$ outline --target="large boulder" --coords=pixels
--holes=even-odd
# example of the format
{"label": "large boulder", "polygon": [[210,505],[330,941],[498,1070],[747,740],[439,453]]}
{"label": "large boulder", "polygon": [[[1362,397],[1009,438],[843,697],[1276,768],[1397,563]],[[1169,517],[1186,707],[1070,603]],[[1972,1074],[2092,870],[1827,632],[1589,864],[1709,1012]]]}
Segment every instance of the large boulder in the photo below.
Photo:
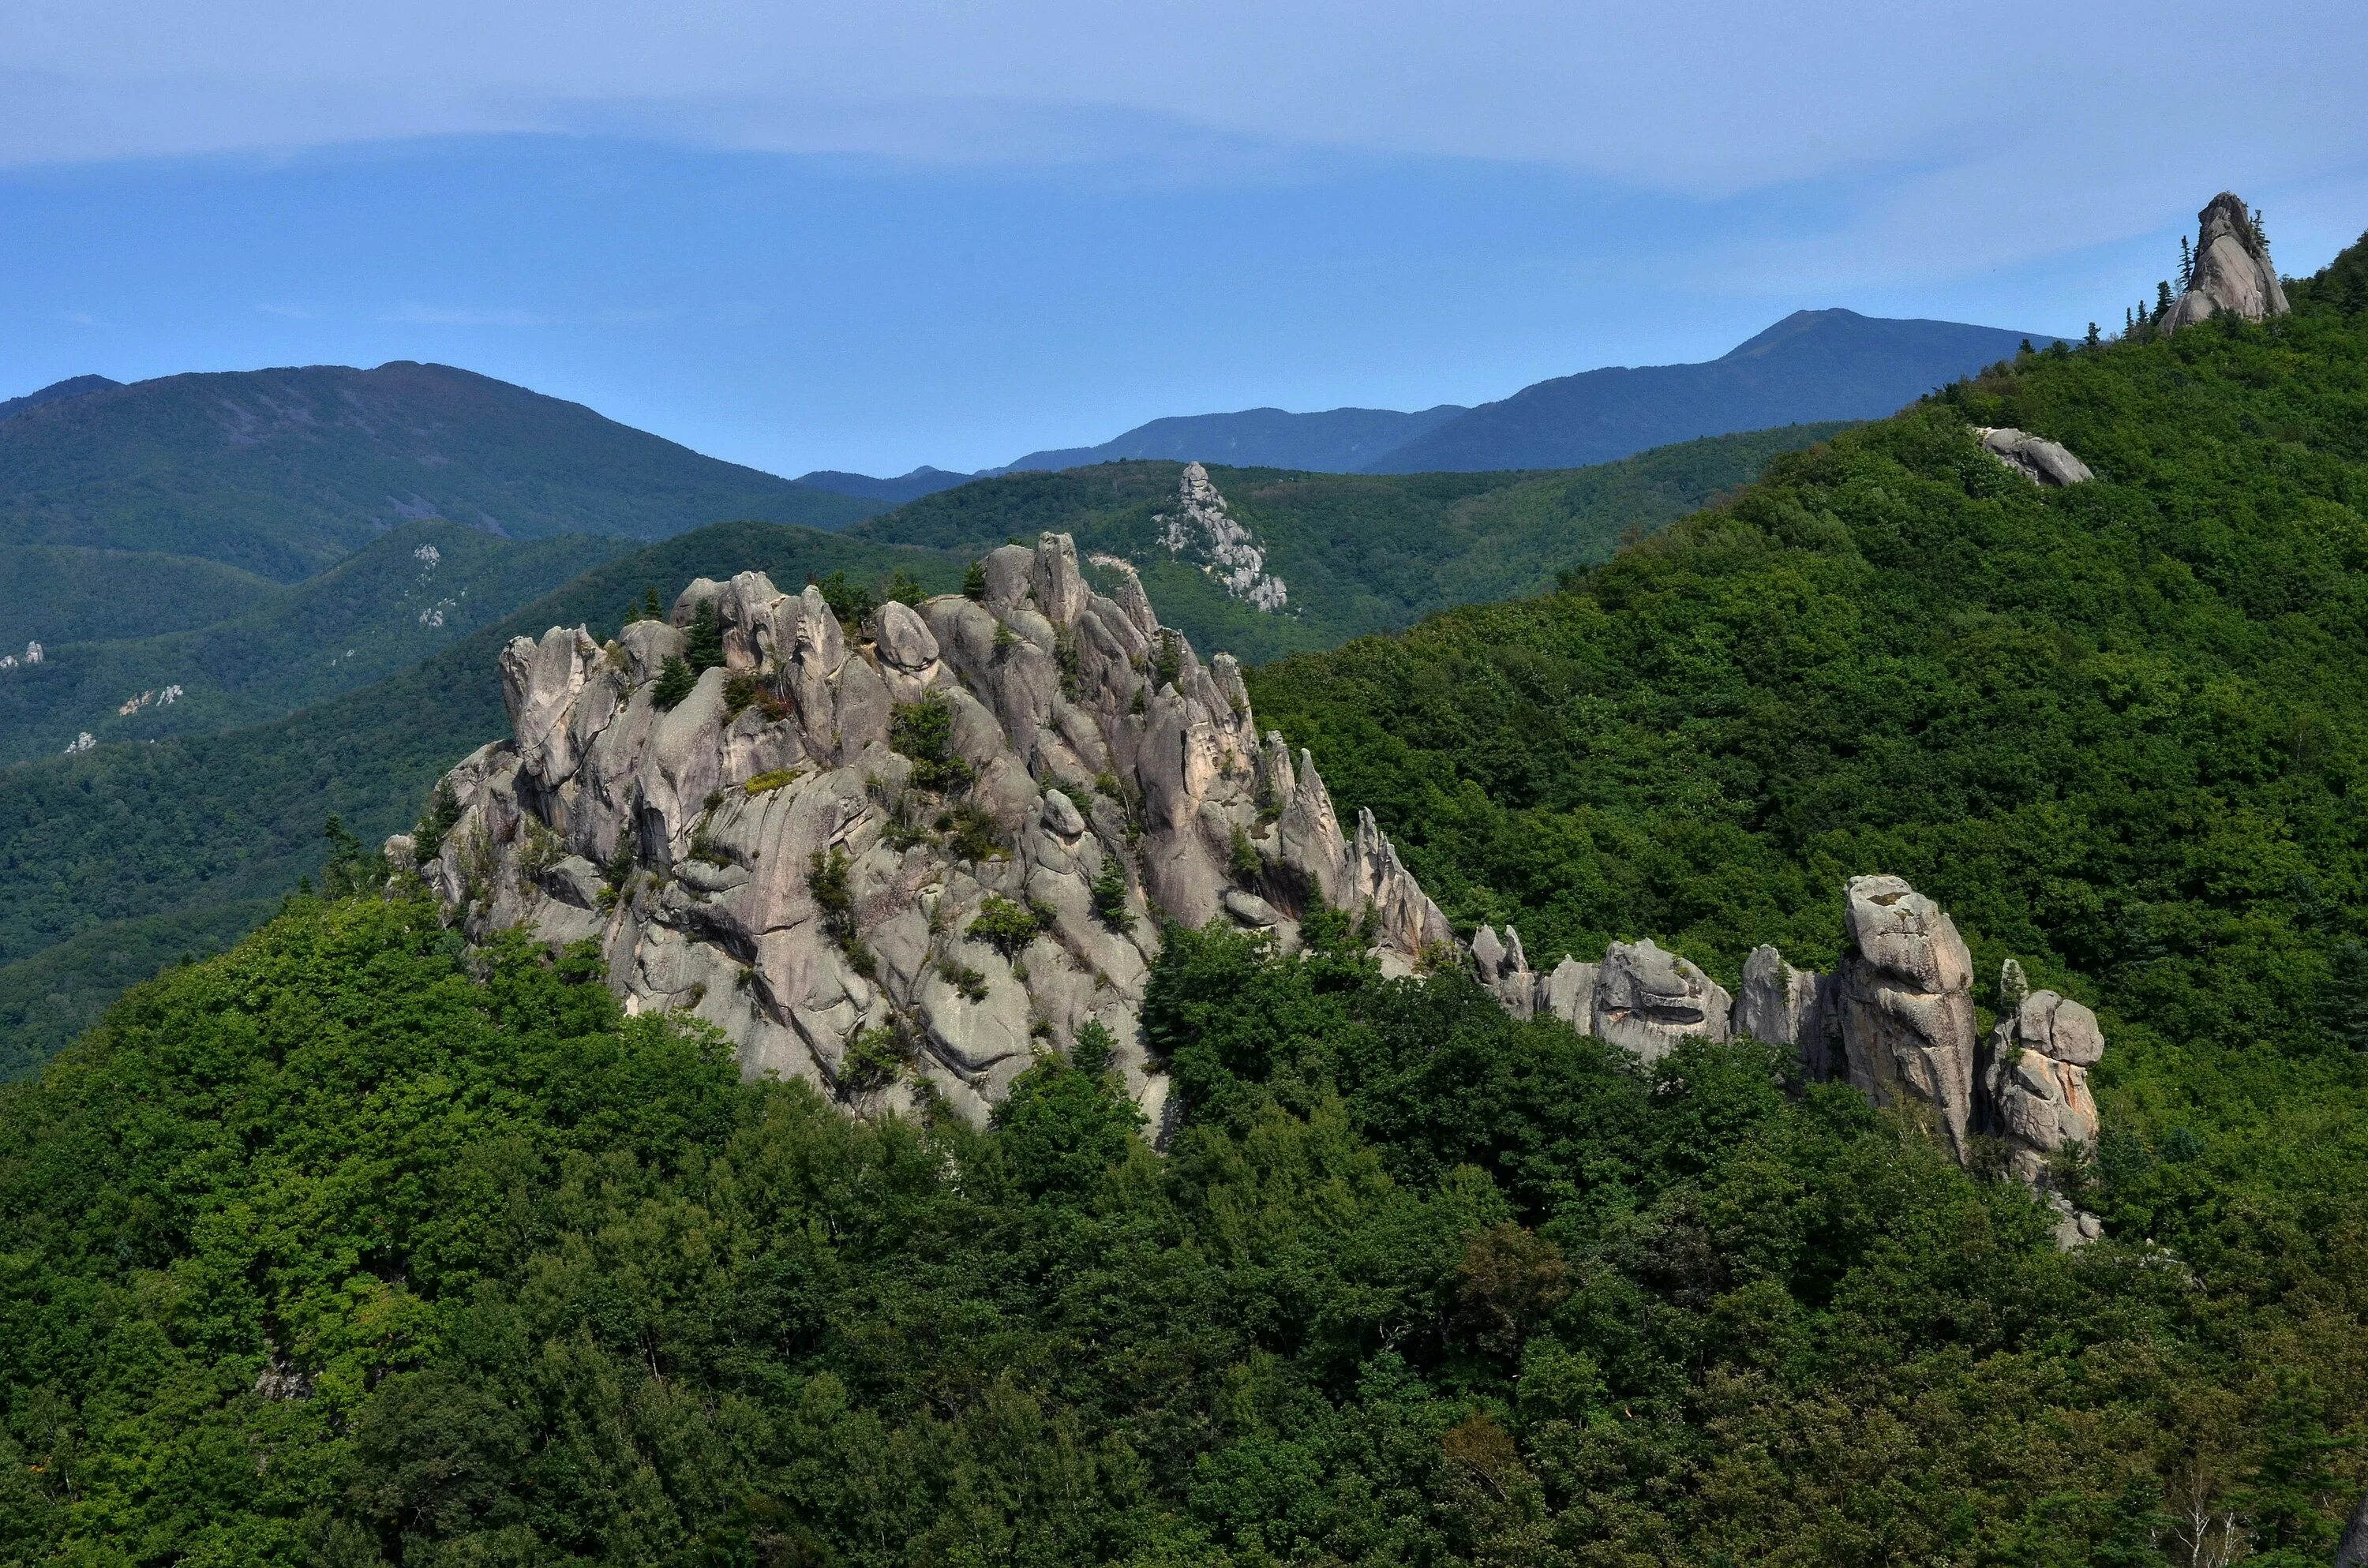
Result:
{"label": "large boulder", "polygon": [[2058,488],[2094,480],[2093,472],[2067,449],[2055,442],[2010,427],[1975,427],[1975,432],[1986,450],[2005,465],[2044,487]]}
{"label": "large boulder", "polygon": [[2161,324],[2169,332],[2226,312],[2252,322],[2287,313],[2291,308],[2263,241],[2244,201],[2233,193],[2222,192],[2199,213],[2199,230],[2189,286],[2175,301]]}
{"label": "large boulder", "polygon": [[1592,1009],[1593,1032],[1602,1040],[1630,1051],[1647,1063],[1659,1060],[1688,1037],[1724,1041],[1729,1035],[1732,998],[1692,962],[1661,949],[1649,938],[1633,943],[1611,943],[1598,974]]}
{"label": "large boulder", "polygon": [[1846,925],[1851,946],[1836,976],[1837,1011],[1848,1079],[1877,1106],[1899,1108],[1928,1127],[1961,1162],[1968,1156],[1974,1122],[1975,1020],[1971,994],[1971,956],[1950,918],[1938,904],[1894,875],[1853,877],[1845,887]]}
{"label": "large boulder", "polygon": [[2018,1177],[2033,1186],[2044,1185],[2050,1157],[2071,1142],[2094,1147],[2098,1131],[2098,1109],[2088,1085],[2088,1069],[2101,1059],[2105,1044],[2096,1017],[2087,1006],[2048,989],[2028,993],[2000,1017],[1986,1045],[1980,1068],[1984,1102],[1983,1129],[2003,1141],[2010,1168]]}

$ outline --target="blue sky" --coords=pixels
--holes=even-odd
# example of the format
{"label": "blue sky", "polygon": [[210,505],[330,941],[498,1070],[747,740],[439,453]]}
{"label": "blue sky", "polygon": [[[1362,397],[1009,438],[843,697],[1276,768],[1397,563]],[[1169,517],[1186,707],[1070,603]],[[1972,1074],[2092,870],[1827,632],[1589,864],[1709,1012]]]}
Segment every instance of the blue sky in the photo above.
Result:
{"label": "blue sky", "polygon": [[2203,201],[2226,186],[2261,204],[2283,267],[2306,272],[2368,226],[2368,100],[2352,79],[2368,49],[2368,6],[2260,6],[2228,38],[2224,6],[1674,3],[1656,6],[1154,5],[530,6],[424,0],[397,9],[240,0],[202,9],[128,0],[32,1],[0,14],[0,396],[88,369],[121,378],[280,363],[438,358],[570,397],[708,451],[777,471],[985,466],[1038,447],[1090,443],[1161,413],[1474,402],[1588,366],[1710,358],[1793,308],[1829,305],[2070,333],[2151,290]]}

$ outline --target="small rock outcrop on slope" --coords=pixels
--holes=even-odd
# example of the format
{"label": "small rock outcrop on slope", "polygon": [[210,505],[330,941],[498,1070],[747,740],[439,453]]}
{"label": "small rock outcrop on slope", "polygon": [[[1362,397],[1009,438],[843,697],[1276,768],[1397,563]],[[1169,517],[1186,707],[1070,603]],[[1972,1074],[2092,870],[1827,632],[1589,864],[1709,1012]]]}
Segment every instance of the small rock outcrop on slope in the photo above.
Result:
{"label": "small rock outcrop on slope", "polygon": [[2226,312],[2251,322],[2289,312],[2290,307],[2263,239],[2245,202],[2233,193],[2222,192],[2199,213],[2199,231],[2189,283],[2162,321],[2163,330],[2171,331]]}
{"label": "small rock outcrop on slope", "polygon": [[[2000,980],[2001,1019],[1986,1042],[1977,1042],[1970,954],[1946,912],[1898,877],[1853,877],[1843,891],[1846,952],[1831,975],[1793,966],[1770,945],[1755,949],[1745,961],[1740,995],[1733,998],[1692,963],[1647,941],[1612,943],[1599,963],[1564,957],[1547,975],[1532,971],[1517,931],[1481,926],[1468,950],[1480,982],[1517,1017],[1553,1017],[1654,1062],[1687,1038],[1748,1038],[1791,1051],[1807,1080],[1848,1082],[1876,1106],[1896,1108],[1922,1126],[1961,1163],[1975,1164],[1987,1139],[2013,1176],[2045,1193],[2053,1157],[2073,1142],[2093,1148],[2100,1122],[2086,1073],[2104,1053],[2102,1031],[2090,1009],[2053,991],[2031,991],[2010,959]],[[2059,1213],[2058,1241],[2070,1246],[2100,1233],[2098,1221],[2049,1192]]]}
{"label": "small rock outcrop on slope", "polygon": [[1987,450],[2009,468],[2044,487],[2063,487],[2093,480],[2095,476],[2087,465],[2062,445],[2015,428],[1974,426],[1974,433]]}
{"label": "small rock outcrop on slope", "polygon": [[[1367,812],[1346,833],[1312,759],[1258,732],[1237,666],[1224,653],[1203,663],[1181,633],[1160,624],[1133,572],[1120,565],[1114,598],[1084,581],[1068,535],[1045,534],[1033,549],[1007,545],[984,559],[984,596],[884,605],[865,627],[844,627],[814,587],[786,595],[758,573],[689,585],[665,620],[632,623],[605,648],[579,627],[512,641],[499,659],[513,738],[484,746],[447,775],[438,796],[449,822],[420,869],[473,938],[523,926],[553,944],[597,941],[629,1009],[695,1013],[733,1039],[747,1074],[803,1078],[868,1110],[909,1107],[932,1090],[965,1117],[981,1120],[1040,1049],[1067,1047],[1092,1023],[1109,1029],[1137,1100],[1158,1126],[1167,1080],[1144,1051],[1136,1021],[1162,914],[1196,927],[1220,916],[1292,944],[1310,902],[1372,913],[1383,967],[1406,973],[1452,935]],[[689,678],[695,637],[709,638],[720,663]]]}
{"label": "small rock outcrop on slope", "polygon": [[1226,502],[1212,483],[1202,463],[1195,461],[1186,464],[1179,485],[1177,510],[1154,516],[1161,542],[1172,557],[1191,561],[1224,585],[1228,595],[1269,614],[1283,609],[1289,599],[1284,581],[1265,572],[1265,552],[1249,529],[1233,516]]}

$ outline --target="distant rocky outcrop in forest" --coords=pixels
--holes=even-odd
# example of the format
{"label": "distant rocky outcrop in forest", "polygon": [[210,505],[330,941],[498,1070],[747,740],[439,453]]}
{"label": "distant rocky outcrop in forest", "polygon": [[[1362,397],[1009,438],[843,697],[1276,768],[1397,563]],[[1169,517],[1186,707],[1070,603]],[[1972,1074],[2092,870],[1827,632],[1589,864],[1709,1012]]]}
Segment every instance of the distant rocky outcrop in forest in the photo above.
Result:
{"label": "distant rocky outcrop in forest", "polygon": [[[1792,1050],[1808,1079],[1848,1082],[1878,1107],[1897,1108],[1923,1126],[1962,1163],[1975,1165],[1988,1138],[2012,1175],[2037,1188],[2049,1186],[2051,1158],[2073,1143],[2094,1147],[2099,1122],[2086,1072],[2103,1055],[2103,1035],[2091,1010],[2052,991],[2031,992],[2012,960],[2000,978],[2000,1020],[1986,1040],[1980,1039],[1973,1000],[1971,955],[1946,912],[1898,877],[1875,875],[1850,879],[1842,900],[1848,946],[1835,973],[1824,974],[1789,965],[1774,947],[1759,946],[1746,960],[1741,998],[1733,997],[1694,964],[1650,942],[1613,943],[1600,964],[1565,957],[1549,974],[1531,971],[1517,933],[1481,927],[1470,950],[1483,983],[1519,1017],[1548,1014],[1653,1062],[1688,1037],[1751,1039]],[[2059,1238],[2068,1244],[2098,1234],[2098,1222],[2058,1196]]]}

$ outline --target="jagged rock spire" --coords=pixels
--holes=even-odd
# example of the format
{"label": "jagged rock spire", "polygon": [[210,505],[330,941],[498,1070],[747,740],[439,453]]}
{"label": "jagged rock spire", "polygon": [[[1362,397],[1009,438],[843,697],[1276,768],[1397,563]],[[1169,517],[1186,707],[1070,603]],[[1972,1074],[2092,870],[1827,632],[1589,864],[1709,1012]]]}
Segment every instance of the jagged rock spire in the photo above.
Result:
{"label": "jagged rock spire", "polygon": [[[757,572],[689,584],[665,621],[634,622],[604,648],[581,627],[512,641],[499,657],[513,739],[483,747],[445,777],[461,814],[421,871],[473,937],[523,925],[552,943],[596,940],[629,1009],[695,1012],[736,1041],[745,1072],[805,1078],[861,1109],[912,1108],[930,1095],[979,1120],[1031,1059],[1098,1022],[1120,1040],[1119,1061],[1155,1126],[1165,1118],[1167,1079],[1141,1045],[1136,1018],[1163,916],[1195,926],[1224,918],[1292,946],[1311,898],[1372,915],[1384,968],[1407,973],[1452,934],[1368,812],[1347,835],[1313,759],[1258,732],[1237,664],[1224,653],[1203,661],[1180,632],[1161,625],[1131,567],[1107,562],[1115,594],[1096,593],[1067,535],[1049,533],[984,558],[985,594],[883,606],[861,627],[843,626],[815,586],[786,594]],[[659,679],[708,606],[721,631],[722,664],[662,708]]]}
{"label": "jagged rock spire", "polygon": [[2163,320],[2163,330],[2171,331],[2225,312],[2252,322],[2286,313],[2291,309],[2255,221],[2243,200],[2233,193],[2222,192],[2199,213],[2199,231],[2189,284]]}

